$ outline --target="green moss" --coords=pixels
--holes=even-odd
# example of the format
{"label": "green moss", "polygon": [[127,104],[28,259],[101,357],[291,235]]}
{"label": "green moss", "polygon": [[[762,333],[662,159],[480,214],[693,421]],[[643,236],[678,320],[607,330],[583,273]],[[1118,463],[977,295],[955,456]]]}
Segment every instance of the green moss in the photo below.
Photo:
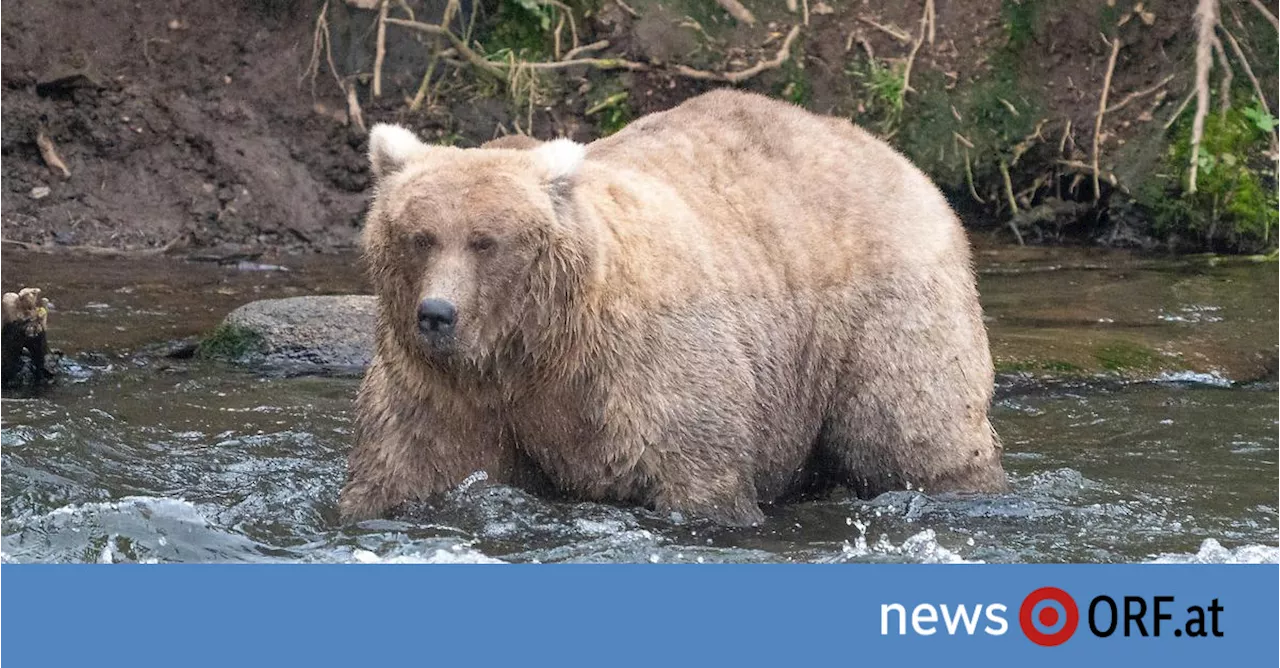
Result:
{"label": "green moss", "polygon": [[202,358],[209,359],[237,359],[259,350],[262,343],[262,336],[258,332],[236,325],[222,324],[201,341],[197,349],[197,355]]}
{"label": "green moss", "polygon": [[1094,356],[1105,370],[1118,371],[1138,369],[1149,369],[1157,366],[1159,356],[1157,352],[1143,345],[1127,341],[1113,341],[1095,349]]}

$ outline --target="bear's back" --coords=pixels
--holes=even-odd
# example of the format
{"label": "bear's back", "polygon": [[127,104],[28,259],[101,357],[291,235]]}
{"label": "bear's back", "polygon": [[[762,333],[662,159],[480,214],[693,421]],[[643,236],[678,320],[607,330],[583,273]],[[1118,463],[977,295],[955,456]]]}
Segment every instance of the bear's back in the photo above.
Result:
{"label": "bear's back", "polygon": [[862,276],[883,274],[912,263],[968,262],[967,242],[951,209],[930,181],[895,150],[847,121],[815,115],[797,107],[754,94],[723,89],[694,98],[671,110],[643,117],[615,135],[588,145],[586,175],[594,190],[614,192],[625,183],[643,206],[628,215],[614,213],[603,216],[630,256],[662,270],[664,278],[680,271],[689,280],[663,280],[663,289],[712,289],[759,293],[844,286]]}

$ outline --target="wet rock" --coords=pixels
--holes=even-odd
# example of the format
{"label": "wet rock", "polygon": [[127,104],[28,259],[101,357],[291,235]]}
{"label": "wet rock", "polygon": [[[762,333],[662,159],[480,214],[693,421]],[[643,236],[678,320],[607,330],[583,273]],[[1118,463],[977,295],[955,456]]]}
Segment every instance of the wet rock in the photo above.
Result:
{"label": "wet rock", "polygon": [[311,296],[257,301],[241,306],[228,315],[221,325],[200,343],[199,353],[202,357],[226,359],[243,364],[307,371],[358,370],[368,365],[372,356],[376,310],[376,297],[345,294],[341,296]]}

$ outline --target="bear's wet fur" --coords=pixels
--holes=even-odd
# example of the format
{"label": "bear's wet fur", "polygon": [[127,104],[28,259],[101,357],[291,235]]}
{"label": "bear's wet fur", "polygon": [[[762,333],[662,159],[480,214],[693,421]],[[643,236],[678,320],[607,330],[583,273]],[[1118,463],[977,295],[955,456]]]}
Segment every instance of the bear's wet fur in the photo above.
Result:
{"label": "bear's wet fur", "polygon": [[988,421],[994,373],[965,235],[952,211],[929,179],[888,146],[849,123],[752,94],[725,90],[702,95],[586,146],[560,140],[512,148],[463,149],[425,145],[402,127],[377,126],[369,150],[378,188],[363,233],[363,251],[380,304],[375,356],[357,396],[356,441],[339,507],[348,520],[384,515],[400,504],[446,492],[480,469],[498,484],[542,480],[568,498],[640,504],[737,525],[761,522],[761,506],[823,483],[844,485],[864,499],[891,490],[994,492],[1006,489],[999,442]]}

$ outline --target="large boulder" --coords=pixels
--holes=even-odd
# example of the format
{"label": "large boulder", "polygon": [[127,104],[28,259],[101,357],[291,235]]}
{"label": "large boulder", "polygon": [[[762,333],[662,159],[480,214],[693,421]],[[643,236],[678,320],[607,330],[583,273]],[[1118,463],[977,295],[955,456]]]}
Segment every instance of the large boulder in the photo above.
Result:
{"label": "large boulder", "polygon": [[359,370],[368,365],[372,357],[376,315],[376,297],[362,295],[310,296],[255,301],[240,307],[230,313],[219,327],[200,343],[199,351],[202,356],[227,359],[240,363],[293,369],[310,367],[316,370]]}

